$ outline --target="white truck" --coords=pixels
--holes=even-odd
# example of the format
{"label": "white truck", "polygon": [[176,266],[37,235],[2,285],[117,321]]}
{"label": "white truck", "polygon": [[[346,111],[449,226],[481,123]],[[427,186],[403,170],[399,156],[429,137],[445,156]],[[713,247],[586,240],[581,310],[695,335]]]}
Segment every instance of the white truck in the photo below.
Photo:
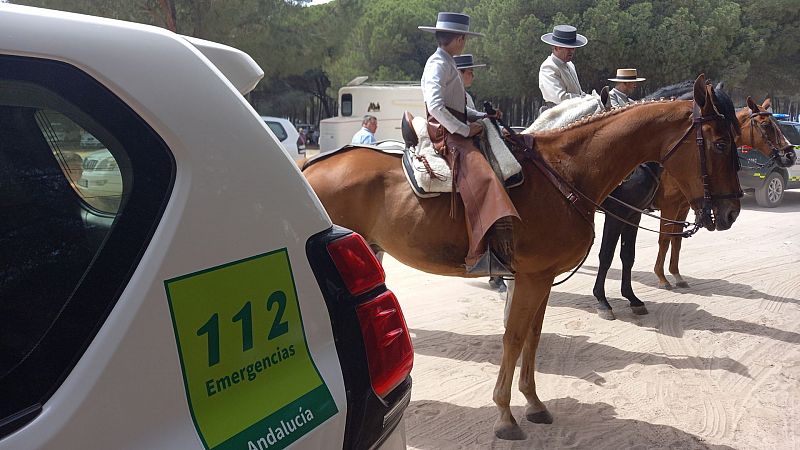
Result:
{"label": "white truck", "polygon": [[408,111],[416,116],[426,114],[420,82],[384,82],[366,83],[368,77],[362,76],[354,79],[339,90],[338,98],[339,104],[339,115],[320,121],[320,152],[332,151],[350,143],[353,136],[360,128],[364,115],[374,115],[378,120],[378,128],[375,134],[378,141],[389,139],[401,139],[400,129],[403,112]]}

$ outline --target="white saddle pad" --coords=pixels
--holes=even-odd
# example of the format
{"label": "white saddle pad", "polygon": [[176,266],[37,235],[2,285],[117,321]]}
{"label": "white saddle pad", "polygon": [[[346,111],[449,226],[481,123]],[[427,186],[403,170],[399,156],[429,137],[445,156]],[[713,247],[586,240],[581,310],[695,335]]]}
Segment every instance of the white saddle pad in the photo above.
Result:
{"label": "white saddle pad", "polygon": [[[452,179],[452,172],[445,159],[436,153],[427,132],[427,121],[423,118],[419,116],[413,118],[412,125],[419,140],[417,147],[409,150],[410,154],[406,156],[415,180],[409,181],[417,194],[424,197],[431,197],[442,193],[451,192],[453,184]],[[497,130],[489,119],[481,119],[485,129],[482,138],[488,141],[495,158],[499,165],[504,181],[521,172],[521,166],[504,143]]]}

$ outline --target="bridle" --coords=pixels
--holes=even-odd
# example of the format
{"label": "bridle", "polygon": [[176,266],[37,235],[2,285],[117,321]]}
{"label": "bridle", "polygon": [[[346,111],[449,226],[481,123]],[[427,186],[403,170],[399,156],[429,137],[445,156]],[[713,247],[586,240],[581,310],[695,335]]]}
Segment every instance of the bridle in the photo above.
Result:
{"label": "bridle", "polygon": [[[740,198],[744,195],[740,188],[736,192],[719,194],[712,194],[706,158],[705,141],[702,129],[702,123],[713,121],[728,121],[723,115],[717,114],[702,116],[697,104],[693,101],[692,123],[677,141],[672,145],[658,163],[662,164],[672,157],[693,129],[696,130],[696,140],[699,156],[700,173],[703,184],[703,197],[694,199],[689,203],[700,202],[702,207],[696,218],[695,222],[680,221],[659,217],[614,198],[614,200],[632,210],[658,219],[669,224],[677,225],[688,229],[681,232],[664,232],[647,228],[629,221],[615,214],[580,191],[565,179],[543,159],[541,155],[522,142],[523,158],[528,159],[553,183],[572,206],[593,226],[592,215],[595,209],[603,212],[607,215],[629,225],[649,231],[670,236],[690,237],[706,224],[713,224],[714,219],[712,206],[714,201],[733,198]],[[513,131],[506,127],[518,144],[520,140]],[[738,159],[734,157],[734,165],[738,166]],[[735,146],[731,145],[731,152],[736,152]],[[731,144],[735,141],[731,133]]]}
{"label": "bridle", "polygon": [[[762,164],[752,161],[750,162],[759,167],[765,167],[784,157],[788,157],[790,152],[793,153],[789,147],[779,148],[776,143],[783,136],[778,125],[775,121],[772,113],[767,111],[752,112],[749,116],[750,128],[750,147],[755,149],[755,138],[754,129],[758,131],[771,150],[771,155],[768,161]],[[767,118],[773,126],[774,136],[774,140],[767,133],[760,124],[756,124],[755,118],[761,116],[769,117]]]}
{"label": "bridle", "polygon": [[[692,129],[696,129],[696,137],[703,190],[703,197],[691,199],[690,204],[701,202],[701,208],[692,229],[679,233],[684,237],[688,237],[696,233],[703,224],[713,224],[714,220],[712,207],[713,201],[736,198],[741,198],[743,193],[737,181],[738,190],[730,193],[716,194],[711,194],[710,179],[707,164],[705,140],[702,131],[702,123],[716,121],[728,122],[725,117],[717,113],[702,117],[697,103],[693,101],[692,124],[683,135],[667,152],[659,162],[663,165],[675,152],[678,147],[689,134]],[[740,169],[739,158],[734,144],[735,140],[732,132],[728,129],[731,145],[731,156],[736,172]]]}

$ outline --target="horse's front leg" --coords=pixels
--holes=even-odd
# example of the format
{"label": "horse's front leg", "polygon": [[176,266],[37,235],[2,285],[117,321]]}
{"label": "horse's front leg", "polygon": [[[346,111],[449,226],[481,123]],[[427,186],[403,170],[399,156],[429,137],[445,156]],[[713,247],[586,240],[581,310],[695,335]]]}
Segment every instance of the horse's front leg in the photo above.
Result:
{"label": "horse's front leg", "polygon": [[503,339],[503,351],[500,369],[493,395],[493,399],[499,410],[499,416],[494,426],[495,435],[500,439],[519,440],[526,439],[526,435],[518,425],[513,416],[510,409],[511,387],[516,364],[525,341],[533,325],[534,316],[540,307],[544,309],[552,281],[552,277],[548,279],[538,279],[526,274],[517,274],[515,278],[515,284],[508,314],[505,333]]}
{"label": "horse's front leg", "polygon": [[608,271],[612,262],[617,242],[624,224],[609,215],[606,215],[603,229],[603,233],[599,255],[599,263],[593,293],[598,302],[597,309],[598,315],[602,318],[608,320],[614,320],[615,318],[611,306],[607,300],[604,287]]}
{"label": "horse's front leg", "polygon": [[[629,300],[632,313],[640,315],[647,314],[648,312],[643,302],[637,297],[633,291],[631,279],[632,279],[632,269],[635,258],[635,247],[638,230],[637,226],[629,225],[625,225],[622,230],[620,256],[622,263],[621,295]],[[641,214],[637,214],[630,221],[636,225],[640,224]]]}
{"label": "horse's front leg", "polygon": [[553,417],[538,397],[535,384],[535,363],[536,353],[541,335],[543,321],[550,290],[548,289],[538,309],[535,313],[532,326],[529,330],[523,349],[522,364],[519,383],[519,389],[525,396],[527,400],[526,415],[526,419],[534,423],[547,424],[553,423]]}
{"label": "horse's front leg", "polygon": [[670,261],[669,270],[675,279],[677,287],[684,288],[688,288],[689,284],[684,280],[679,272],[679,261],[682,242],[682,237],[673,237],[671,240],[671,244]]}
{"label": "horse's front leg", "polygon": [[[665,289],[672,289],[672,286],[667,279],[664,272],[664,264],[671,240],[669,235],[659,234],[658,239],[658,253],[654,268],[654,272],[658,279],[658,287]],[[660,233],[670,233],[676,228],[667,224],[663,221],[661,221],[660,228]],[[663,209],[662,210],[662,216],[664,216]]]}

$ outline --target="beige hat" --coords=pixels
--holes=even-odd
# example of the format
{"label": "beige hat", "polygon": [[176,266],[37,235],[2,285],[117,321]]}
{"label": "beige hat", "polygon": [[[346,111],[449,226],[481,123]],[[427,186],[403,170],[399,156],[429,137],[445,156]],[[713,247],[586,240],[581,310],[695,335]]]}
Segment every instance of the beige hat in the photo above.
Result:
{"label": "beige hat", "polygon": [[637,69],[633,68],[627,68],[625,69],[617,69],[616,73],[616,77],[608,79],[609,81],[620,82],[638,82],[645,81],[647,78],[638,77]]}

